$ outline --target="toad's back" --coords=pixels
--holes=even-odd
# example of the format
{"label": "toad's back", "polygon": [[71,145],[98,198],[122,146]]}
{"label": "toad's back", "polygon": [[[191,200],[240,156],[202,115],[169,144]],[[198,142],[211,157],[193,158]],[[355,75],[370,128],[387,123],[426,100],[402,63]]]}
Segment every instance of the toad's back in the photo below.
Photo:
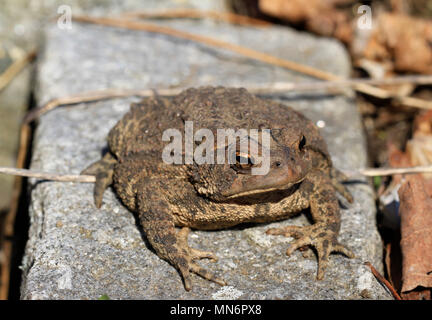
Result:
{"label": "toad's back", "polygon": [[177,129],[184,136],[184,129],[185,121],[192,121],[195,130],[206,128],[216,133],[216,129],[255,129],[266,128],[270,129],[287,128],[294,132],[302,132],[310,145],[330,160],[326,146],[315,126],[305,117],[291,108],[273,101],[257,98],[241,88],[205,87],[189,89],[172,98],[153,97],[144,99],[139,103],[132,105],[130,110],[116,125],[109,133],[108,140],[111,152],[119,159],[125,158],[132,153],[144,152],[161,153],[164,146],[162,139],[163,132],[168,129]]}

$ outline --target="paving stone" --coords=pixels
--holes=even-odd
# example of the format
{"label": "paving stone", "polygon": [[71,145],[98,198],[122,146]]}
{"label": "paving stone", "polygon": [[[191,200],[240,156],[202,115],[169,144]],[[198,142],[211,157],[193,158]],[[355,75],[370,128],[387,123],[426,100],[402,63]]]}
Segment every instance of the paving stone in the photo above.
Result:
{"label": "paving stone", "polygon": [[[111,189],[106,191],[102,208],[98,210],[93,204],[91,184],[31,181],[30,232],[22,267],[24,276],[21,291],[23,299],[95,299],[105,294],[114,299],[359,299],[367,297],[374,299],[392,299],[386,291],[363,264],[367,260],[382,271],[382,243],[376,228],[373,191],[365,181],[349,185],[356,201],[342,210],[342,224],[339,240],[353,249],[357,257],[353,259],[333,254],[324,280],[316,281],[317,262],[315,256],[305,257],[298,251],[288,258],[284,255],[291,239],[265,235],[267,228],[291,224],[302,225],[308,223],[304,215],[281,222],[215,231],[193,231],[189,237],[190,246],[212,251],[220,258],[216,263],[201,261],[208,269],[222,276],[229,283],[224,288],[193,275],[193,290],[187,293],[176,270],[150,250],[133,214],[124,208]],[[54,26],[46,29],[44,51],[38,63],[36,100],[41,105],[51,99],[85,91],[112,88],[136,89],[147,88],[187,87],[209,85],[240,86],[272,83],[278,81],[298,81],[311,80],[303,75],[248,59],[226,51],[162,35],[75,23],[71,31],[63,31]],[[130,102],[140,100],[132,97],[63,107],[56,109],[41,117],[35,133],[31,169],[63,173],[77,173],[99,158],[106,145],[106,136],[111,127],[127,112]],[[221,39],[302,63],[343,76],[348,76],[351,68],[348,55],[342,45],[334,40],[319,38],[284,27],[257,28],[233,26],[209,21],[163,21],[164,25]],[[335,165],[342,169],[354,169],[366,166],[366,152],[360,117],[353,96],[334,96],[321,92],[312,94],[281,94],[270,97],[292,106],[323,126],[322,132],[328,143]]]}

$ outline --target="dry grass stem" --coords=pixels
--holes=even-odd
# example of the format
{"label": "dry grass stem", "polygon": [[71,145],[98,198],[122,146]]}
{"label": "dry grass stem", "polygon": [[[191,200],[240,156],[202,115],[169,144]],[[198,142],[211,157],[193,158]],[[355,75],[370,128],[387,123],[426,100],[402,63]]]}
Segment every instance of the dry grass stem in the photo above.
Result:
{"label": "dry grass stem", "polygon": [[388,280],[387,280],[374,268],[370,262],[363,263],[371,269],[371,271],[378,281],[382,284],[392,293],[393,297],[397,300],[402,300],[402,298],[400,296]]}
{"label": "dry grass stem", "polygon": [[25,177],[34,178],[52,181],[69,182],[77,182],[90,183],[94,183],[96,180],[95,176],[87,175],[75,175],[65,174],[49,173],[29,170],[27,169],[23,169],[4,167],[0,167],[0,173],[13,175]]}
{"label": "dry grass stem", "polygon": [[431,173],[432,171],[432,166],[413,166],[415,167],[395,168],[368,168],[360,170],[356,173],[366,176],[385,176],[401,174],[405,174],[426,173]]}
{"label": "dry grass stem", "polygon": [[1,91],[20,73],[36,56],[36,50],[33,50],[21,58],[16,60],[1,74],[0,75],[0,91]]}
{"label": "dry grass stem", "polygon": [[149,19],[176,19],[180,18],[199,19],[207,18],[234,24],[244,25],[248,26],[252,26],[265,27],[271,25],[271,23],[266,21],[245,16],[227,12],[208,11],[204,11],[195,9],[165,9],[167,10],[149,11],[143,11],[127,12],[120,15],[119,17],[127,18],[132,19],[136,18]]}

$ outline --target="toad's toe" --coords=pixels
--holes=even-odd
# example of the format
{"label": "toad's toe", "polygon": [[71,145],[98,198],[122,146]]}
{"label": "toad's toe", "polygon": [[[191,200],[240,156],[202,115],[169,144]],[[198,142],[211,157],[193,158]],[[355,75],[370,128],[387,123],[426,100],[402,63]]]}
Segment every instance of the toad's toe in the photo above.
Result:
{"label": "toad's toe", "polygon": [[282,235],[296,238],[296,240],[292,242],[285,253],[289,256],[296,250],[305,246],[311,246],[315,248],[318,259],[318,266],[317,279],[319,280],[323,279],[325,271],[328,265],[331,252],[338,252],[343,254],[350,258],[354,257],[352,251],[337,241],[337,233],[327,229],[325,225],[315,224],[315,225],[303,227],[292,226],[276,229],[269,229],[266,233],[274,235]]}
{"label": "toad's toe", "polygon": [[216,283],[223,286],[226,285],[225,281],[207,270],[196,263],[195,260],[204,259],[210,259],[214,262],[218,260],[215,254],[209,251],[204,251],[189,247],[188,242],[188,236],[190,229],[184,226],[178,233],[178,244],[179,248],[176,251],[178,256],[172,258],[171,261],[177,268],[182,276],[184,280],[185,289],[188,291],[192,289],[192,282],[190,272],[192,272],[202,277],[203,278]]}

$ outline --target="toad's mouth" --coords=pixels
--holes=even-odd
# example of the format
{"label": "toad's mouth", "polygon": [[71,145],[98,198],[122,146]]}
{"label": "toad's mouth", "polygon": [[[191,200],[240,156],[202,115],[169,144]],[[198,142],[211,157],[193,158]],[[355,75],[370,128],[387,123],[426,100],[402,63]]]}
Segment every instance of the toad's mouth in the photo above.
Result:
{"label": "toad's mouth", "polygon": [[234,180],[229,189],[222,193],[222,196],[227,199],[231,199],[241,197],[255,195],[265,193],[267,194],[272,192],[283,191],[288,189],[302,181],[305,177],[305,173],[308,172],[307,163],[300,163],[297,165],[290,166],[286,165],[281,165],[277,168],[272,169],[267,175],[258,175],[240,176]]}
{"label": "toad's mouth", "polygon": [[[300,183],[305,179],[303,178],[302,178],[297,181],[291,182],[289,182],[283,185],[256,188],[240,191],[240,190],[234,193],[225,194],[226,199],[234,199],[244,197],[254,196],[262,194],[262,195],[267,194],[274,192],[276,192],[285,191],[290,189],[294,186],[299,184]],[[231,192],[234,190],[230,190]]]}

